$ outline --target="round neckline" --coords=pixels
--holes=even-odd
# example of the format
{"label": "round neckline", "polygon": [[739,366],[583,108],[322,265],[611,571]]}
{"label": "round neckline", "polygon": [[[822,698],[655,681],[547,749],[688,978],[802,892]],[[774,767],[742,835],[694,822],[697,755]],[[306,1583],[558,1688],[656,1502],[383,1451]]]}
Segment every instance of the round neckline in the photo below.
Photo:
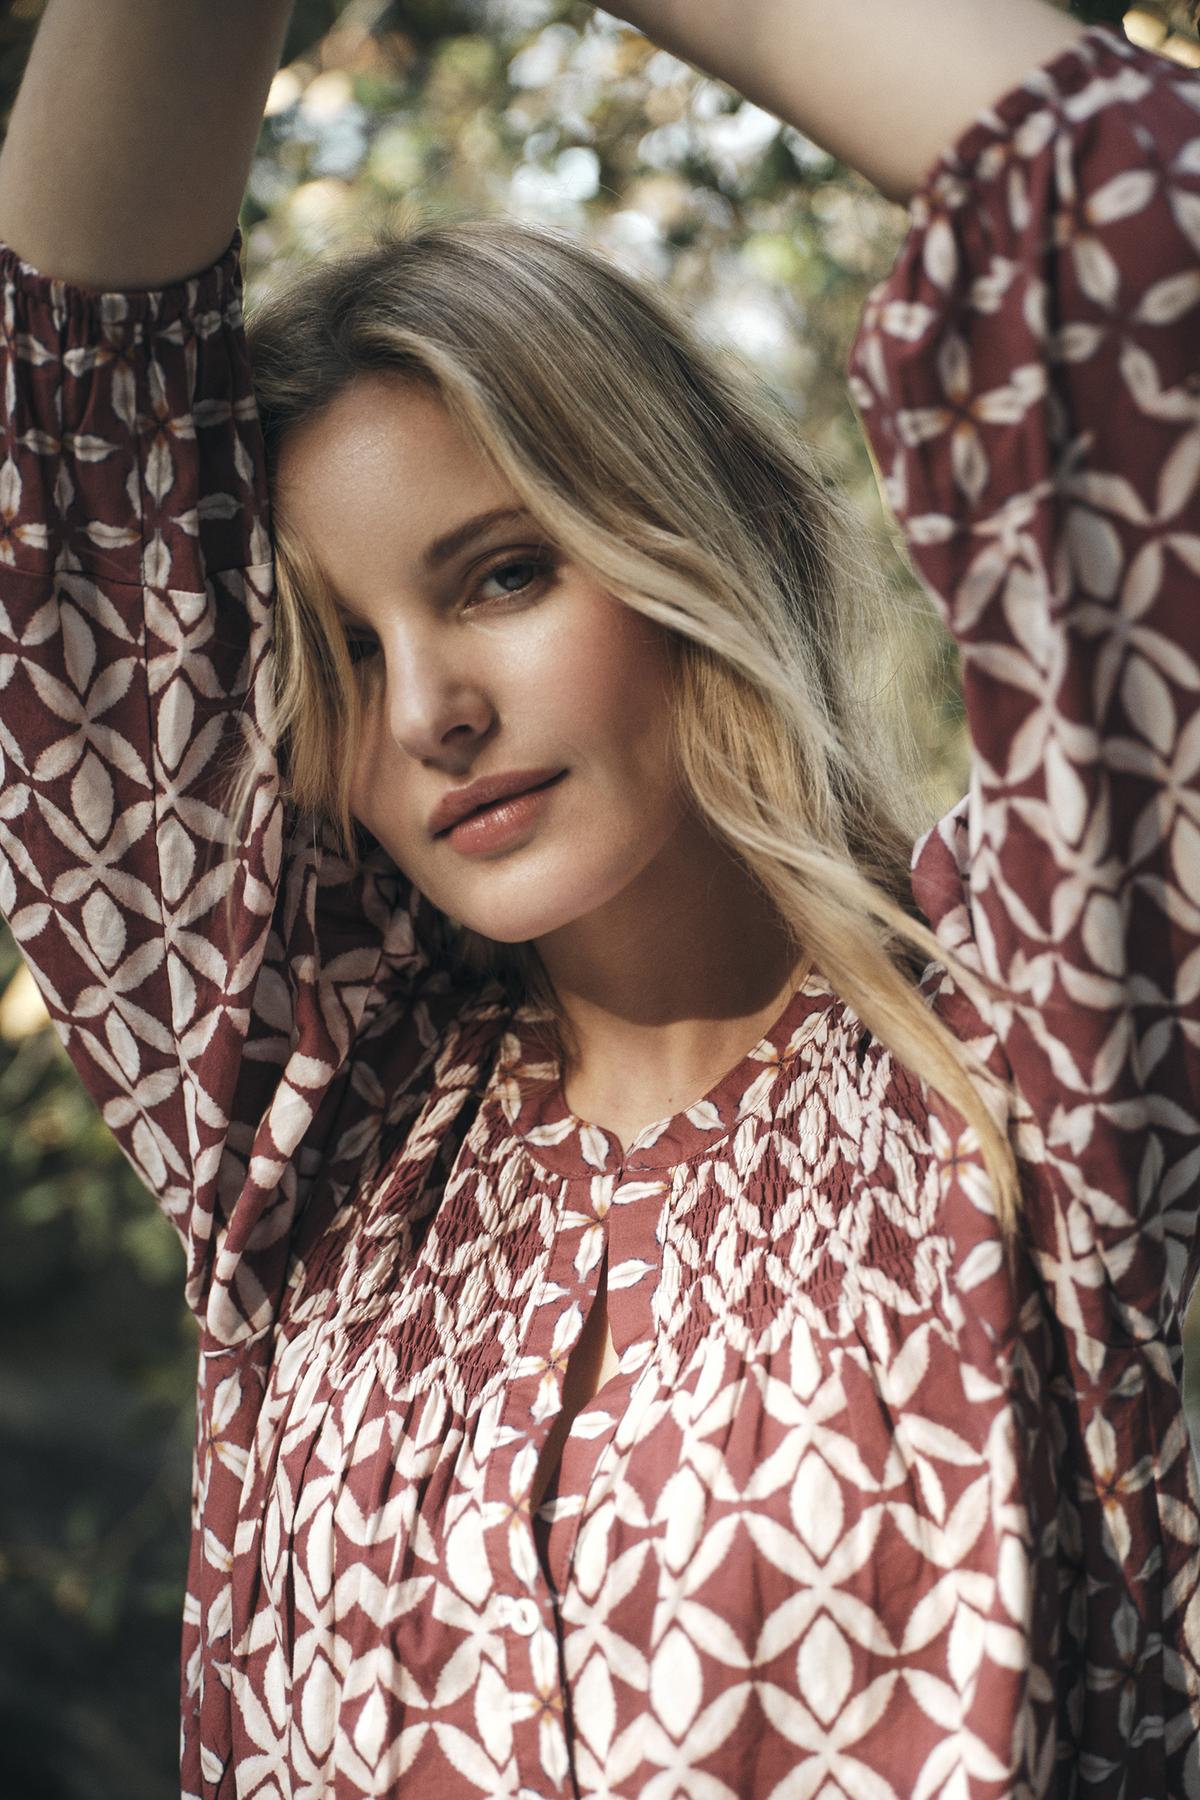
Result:
{"label": "round neckline", "polygon": [[492,1085],[511,1133],[521,1140],[529,1157],[547,1173],[568,1178],[664,1170],[714,1151],[745,1118],[767,1108],[781,1071],[797,1056],[837,998],[814,970],[810,970],[758,1041],[698,1099],[676,1113],[647,1125],[624,1150],[612,1130],[576,1115],[566,1102],[559,1062],[549,1052],[539,1031],[553,1015],[533,1000],[517,1007],[509,1018],[494,1072]]}

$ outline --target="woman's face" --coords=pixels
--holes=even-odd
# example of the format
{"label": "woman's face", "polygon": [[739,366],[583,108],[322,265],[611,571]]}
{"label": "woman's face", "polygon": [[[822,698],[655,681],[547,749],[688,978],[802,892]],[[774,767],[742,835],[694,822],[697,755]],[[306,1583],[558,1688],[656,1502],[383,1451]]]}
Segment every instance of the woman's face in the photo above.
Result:
{"label": "woman's face", "polygon": [[[336,595],[368,688],[367,717],[352,776],[351,810],[427,897],[450,916],[495,941],[522,942],[559,929],[613,899],[647,867],[682,822],[683,807],[671,772],[668,733],[669,664],[666,632],[612,597],[544,540],[529,516],[501,517],[466,534],[476,516],[519,507],[518,498],[462,435],[437,396],[394,375],[359,377],[321,416],[293,432],[280,454],[276,496]],[[565,772],[517,825],[489,846],[433,833],[430,815],[450,790],[509,771]],[[437,547],[450,533],[457,545]]]}

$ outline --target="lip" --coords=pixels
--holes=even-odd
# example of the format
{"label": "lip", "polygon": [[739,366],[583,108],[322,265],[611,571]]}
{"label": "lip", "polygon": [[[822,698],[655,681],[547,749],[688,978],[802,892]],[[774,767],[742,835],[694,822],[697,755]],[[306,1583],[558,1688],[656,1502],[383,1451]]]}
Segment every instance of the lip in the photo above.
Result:
{"label": "lip", "polygon": [[563,774],[540,786],[500,800],[463,818],[444,835],[445,842],[457,853],[466,856],[485,855],[512,849],[527,840],[566,775]]}
{"label": "lip", "polygon": [[510,772],[482,778],[463,788],[451,790],[439,802],[428,820],[430,833],[435,839],[447,835],[454,826],[471,814],[498,801],[517,797],[544,786],[567,771],[543,768]]}

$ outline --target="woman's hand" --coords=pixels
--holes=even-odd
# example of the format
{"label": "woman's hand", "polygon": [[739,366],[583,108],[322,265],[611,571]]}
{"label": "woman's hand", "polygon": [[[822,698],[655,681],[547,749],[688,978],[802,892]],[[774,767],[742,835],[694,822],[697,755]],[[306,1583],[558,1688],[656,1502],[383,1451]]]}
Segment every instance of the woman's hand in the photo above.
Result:
{"label": "woman's hand", "polygon": [[907,204],[937,159],[976,117],[1033,70],[1079,39],[1087,27],[1042,0],[728,0],[617,0],[605,7],[665,49],[729,85],[865,175],[888,197]]}

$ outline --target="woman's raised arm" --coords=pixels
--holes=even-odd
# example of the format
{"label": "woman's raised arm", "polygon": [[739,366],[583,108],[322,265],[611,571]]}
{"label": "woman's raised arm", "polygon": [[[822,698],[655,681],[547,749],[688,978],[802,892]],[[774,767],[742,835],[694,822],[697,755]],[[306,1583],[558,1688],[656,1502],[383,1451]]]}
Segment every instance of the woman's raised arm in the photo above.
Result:
{"label": "woman's raised arm", "polygon": [[191,275],[213,262],[233,236],[270,83],[281,53],[292,0],[102,0],[50,0],[27,64],[0,159],[0,236],[25,260],[47,274],[93,289],[153,288]]}
{"label": "woman's raised arm", "polygon": [[981,113],[1029,72],[1079,39],[1086,27],[1041,0],[809,0],[614,0],[609,9],[665,48],[728,84],[862,173],[888,198],[907,204],[940,153]]}

